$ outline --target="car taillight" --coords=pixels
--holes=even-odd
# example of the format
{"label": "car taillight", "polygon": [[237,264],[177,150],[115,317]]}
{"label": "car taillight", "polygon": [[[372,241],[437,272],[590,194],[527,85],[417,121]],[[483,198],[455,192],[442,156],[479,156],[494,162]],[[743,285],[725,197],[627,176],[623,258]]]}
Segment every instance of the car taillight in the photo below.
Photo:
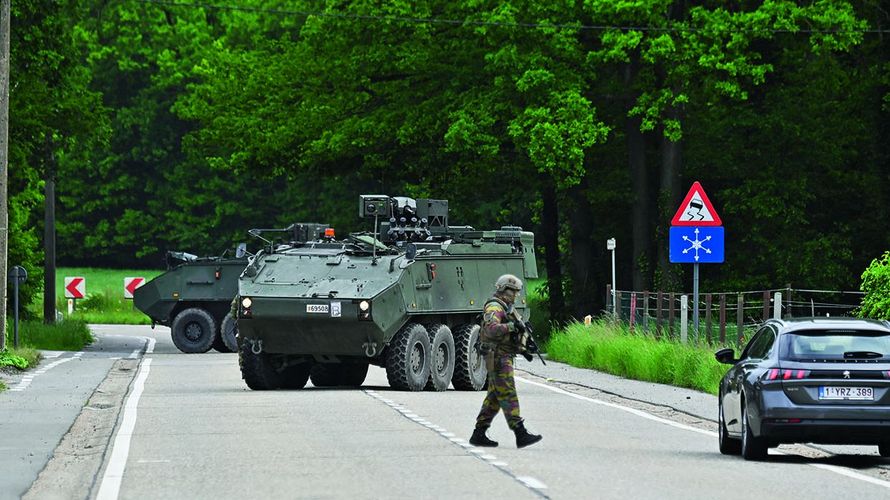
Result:
{"label": "car taillight", "polygon": [[780,380],[803,379],[809,376],[810,371],[797,369],[798,370],[785,369],[771,368],[763,375],[763,380],[768,381]]}

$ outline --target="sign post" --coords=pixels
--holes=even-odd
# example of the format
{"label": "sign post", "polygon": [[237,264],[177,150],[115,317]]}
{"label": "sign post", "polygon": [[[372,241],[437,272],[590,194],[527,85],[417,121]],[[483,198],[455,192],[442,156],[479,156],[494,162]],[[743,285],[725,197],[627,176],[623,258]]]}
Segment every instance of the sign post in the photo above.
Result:
{"label": "sign post", "polygon": [[64,281],[65,297],[69,299],[69,315],[72,313],[77,299],[83,299],[85,296],[85,277],[65,277]]}
{"label": "sign post", "polygon": [[607,240],[607,250],[611,251],[612,284],[611,293],[612,294],[613,316],[616,315],[617,310],[616,297],[616,267],[615,260],[616,238],[611,238]]}
{"label": "sign post", "polygon": [[720,218],[703,189],[700,183],[695,181],[672,219],[669,238],[671,263],[693,263],[693,331],[697,342],[699,327],[699,263],[724,263],[724,229]]}
{"label": "sign post", "polygon": [[9,269],[8,277],[13,286],[14,294],[14,348],[19,348],[19,285],[27,280],[27,272],[24,267],[17,265]]}

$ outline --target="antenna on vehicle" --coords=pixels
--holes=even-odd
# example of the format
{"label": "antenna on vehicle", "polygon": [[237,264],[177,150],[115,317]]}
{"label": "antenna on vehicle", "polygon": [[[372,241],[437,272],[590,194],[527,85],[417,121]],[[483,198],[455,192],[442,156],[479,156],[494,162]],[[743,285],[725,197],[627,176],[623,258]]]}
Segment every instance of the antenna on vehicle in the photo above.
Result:
{"label": "antenna on vehicle", "polygon": [[378,238],[377,240],[378,230],[378,221],[379,215],[375,211],[374,220],[374,228],[373,235],[374,241],[372,247],[372,260],[371,264],[375,266],[377,265],[376,250],[377,244]]}

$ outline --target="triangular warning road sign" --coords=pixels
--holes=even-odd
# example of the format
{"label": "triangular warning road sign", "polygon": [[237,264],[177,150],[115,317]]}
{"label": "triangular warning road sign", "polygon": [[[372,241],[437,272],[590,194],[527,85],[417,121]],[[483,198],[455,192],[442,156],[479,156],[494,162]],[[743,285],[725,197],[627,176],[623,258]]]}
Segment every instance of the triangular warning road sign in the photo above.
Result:
{"label": "triangular warning road sign", "polygon": [[671,226],[721,226],[722,222],[704,191],[700,183],[695,181],[674,216],[671,222]]}

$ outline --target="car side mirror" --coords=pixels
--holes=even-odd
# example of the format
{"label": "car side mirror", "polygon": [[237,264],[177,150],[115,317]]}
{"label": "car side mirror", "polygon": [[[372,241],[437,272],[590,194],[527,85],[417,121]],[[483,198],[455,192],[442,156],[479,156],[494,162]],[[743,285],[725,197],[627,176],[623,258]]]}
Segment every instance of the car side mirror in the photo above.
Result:
{"label": "car side mirror", "polygon": [[734,350],[730,348],[726,348],[720,350],[715,353],[715,357],[717,361],[723,364],[735,364],[739,361],[734,357]]}

